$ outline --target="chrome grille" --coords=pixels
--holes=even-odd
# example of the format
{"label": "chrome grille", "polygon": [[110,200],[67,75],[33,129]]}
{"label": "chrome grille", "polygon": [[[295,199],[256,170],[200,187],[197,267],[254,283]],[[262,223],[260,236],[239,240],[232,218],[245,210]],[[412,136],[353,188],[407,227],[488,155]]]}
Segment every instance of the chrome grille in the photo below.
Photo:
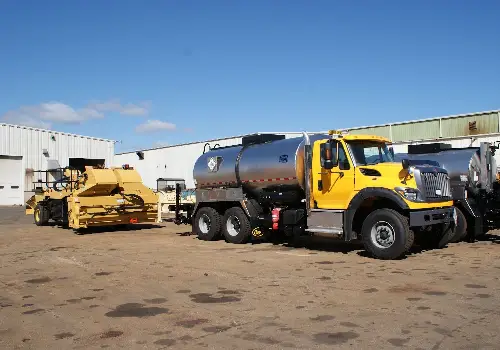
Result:
{"label": "chrome grille", "polygon": [[[421,175],[423,188],[426,198],[436,198],[451,197],[450,183],[448,175],[446,173],[434,172],[422,172]],[[441,191],[441,195],[435,193],[439,190]]]}

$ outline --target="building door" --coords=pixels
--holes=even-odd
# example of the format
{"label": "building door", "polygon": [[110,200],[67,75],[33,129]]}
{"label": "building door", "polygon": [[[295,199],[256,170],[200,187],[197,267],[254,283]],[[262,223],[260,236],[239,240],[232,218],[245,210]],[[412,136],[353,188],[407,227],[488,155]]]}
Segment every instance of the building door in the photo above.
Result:
{"label": "building door", "polygon": [[22,164],[22,157],[2,156],[0,154],[0,205],[23,205],[24,200],[22,184],[23,179]]}

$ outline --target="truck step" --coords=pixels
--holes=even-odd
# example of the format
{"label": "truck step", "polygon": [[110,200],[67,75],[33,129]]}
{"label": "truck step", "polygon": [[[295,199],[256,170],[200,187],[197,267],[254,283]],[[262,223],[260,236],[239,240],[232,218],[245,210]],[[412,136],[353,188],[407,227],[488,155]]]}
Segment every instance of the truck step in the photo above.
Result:
{"label": "truck step", "polygon": [[342,228],[338,228],[332,227],[333,228],[317,227],[312,227],[308,228],[304,231],[319,234],[321,234],[335,236],[339,236],[343,234],[343,230]]}

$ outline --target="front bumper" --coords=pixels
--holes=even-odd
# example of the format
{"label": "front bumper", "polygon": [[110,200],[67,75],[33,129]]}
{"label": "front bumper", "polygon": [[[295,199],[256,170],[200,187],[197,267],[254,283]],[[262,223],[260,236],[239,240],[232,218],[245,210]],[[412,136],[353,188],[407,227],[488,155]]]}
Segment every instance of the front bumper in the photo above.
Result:
{"label": "front bumper", "polygon": [[424,226],[443,223],[448,223],[453,222],[456,224],[457,217],[455,207],[451,207],[449,208],[436,209],[426,210],[410,211],[410,220],[409,224],[411,227],[420,226]]}

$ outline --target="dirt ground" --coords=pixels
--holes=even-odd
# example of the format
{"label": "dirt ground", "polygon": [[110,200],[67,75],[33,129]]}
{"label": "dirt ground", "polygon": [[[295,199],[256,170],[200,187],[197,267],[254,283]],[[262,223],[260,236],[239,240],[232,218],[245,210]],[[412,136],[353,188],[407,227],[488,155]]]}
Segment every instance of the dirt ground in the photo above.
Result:
{"label": "dirt ground", "polygon": [[380,261],[366,257],[359,246],[329,242],[304,240],[304,247],[295,248],[271,243],[232,245],[223,241],[204,242],[189,234],[189,226],[176,226],[169,223],[154,227],[144,226],[122,231],[99,231],[80,236],[58,227],[38,227],[18,208],[0,208],[0,349],[90,349],[113,348],[148,349],[310,349],[325,348],[388,349],[401,347],[415,349],[499,349],[499,309],[500,237],[491,234],[482,242],[453,244],[441,250],[417,252],[400,261]]}

